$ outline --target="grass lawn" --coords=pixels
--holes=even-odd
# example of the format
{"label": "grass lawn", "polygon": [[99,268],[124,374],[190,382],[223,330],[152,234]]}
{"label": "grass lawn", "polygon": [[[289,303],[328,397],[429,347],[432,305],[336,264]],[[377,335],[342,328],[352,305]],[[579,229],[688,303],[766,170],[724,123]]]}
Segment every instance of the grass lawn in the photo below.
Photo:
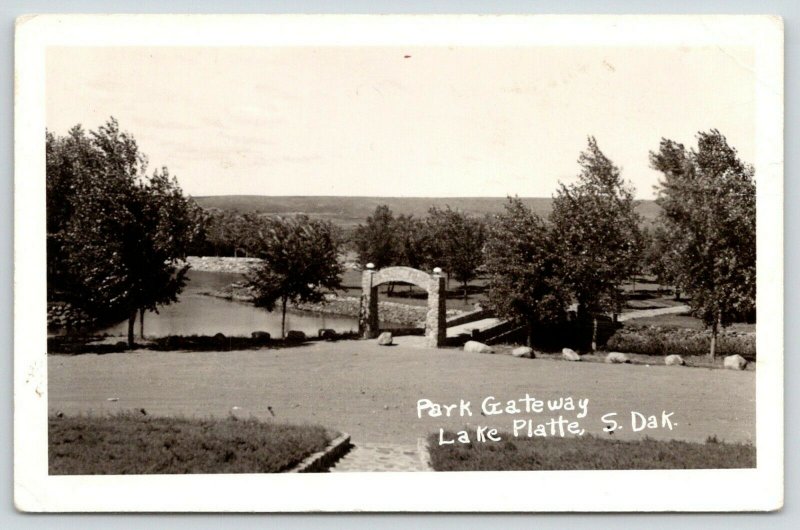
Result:
{"label": "grass lawn", "polygon": [[[515,358],[509,355],[470,354],[456,349],[427,349],[410,346],[412,337],[397,337],[397,346],[381,347],[371,340],[308,343],[289,348],[216,352],[161,352],[144,350],[100,355],[48,355],[48,410],[72,416],[93,412],[98,415],[143,408],[152,416],[209,417],[226,418],[233,405],[264,421],[297,424],[317,424],[350,434],[354,442],[415,444],[417,439],[441,428],[459,430],[467,421],[508,431],[512,421],[507,415],[481,417],[479,405],[487,395],[502,400],[521,398],[527,393],[544,400],[565,396],[590,399],[589,414],[581,423],[589,434],[603,435],[601,416],[606,412],[660,414],[662,410],[675,411],[676,428],[672,431],[661,429],[647,433],[653,438],[701,441],[714,434],[727,441],[755,441],[755,371],[714,370],[668,366],[653,364],[612,365],[598,362],[573,362]],[[417,401],[424,398],[447,405],[466,399],[473,403],[474,418],[416,416]],[[618,434],[625,439],[642,436],[625,429]]]}
{"label": "grass lawn", "polygon": [[323,427],[273,424],[252,419],[242,420],[231,418],[218,420],[157,417],[143,415],[139,412],[123,412],[107,416],[49,416],[49,471],[50,475],[232,473],[274,473],[287,471],[311,454],[325,448],[331,440]]}
{"label": "grass lawn", "polygon": [[[437,471],[506,471],[539,470],[628,470],[754,468],[756,464],[756,450],[753,445],[745,443],[721,443],[712,438],[704,443],[677,441],[660,441],[648,438],[637,441],[610,440],[594,436],[570,438],[515,438],[510,434],[501,434],[502,441],[497,442],[439,445],[438,434],[430,435],[429,440],[432,467]],[[456,439],[451,432],[446,439]]]}

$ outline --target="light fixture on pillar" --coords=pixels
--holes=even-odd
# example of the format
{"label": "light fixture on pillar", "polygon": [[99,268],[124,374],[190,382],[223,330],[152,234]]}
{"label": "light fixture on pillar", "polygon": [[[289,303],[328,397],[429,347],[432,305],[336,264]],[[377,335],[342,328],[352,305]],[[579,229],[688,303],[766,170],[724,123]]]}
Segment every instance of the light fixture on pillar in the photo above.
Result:
{"label": "light fixture on pillar", "polygon": [[437,275],[440,275],[442,273],[442,269],[440,267],[436,267],[433,269],[433,273]]}
{"label": "light fixture on pillar", "polygon": [[371,262],[366,264],[366,268],[370,270],[374,269],[375,265]]}

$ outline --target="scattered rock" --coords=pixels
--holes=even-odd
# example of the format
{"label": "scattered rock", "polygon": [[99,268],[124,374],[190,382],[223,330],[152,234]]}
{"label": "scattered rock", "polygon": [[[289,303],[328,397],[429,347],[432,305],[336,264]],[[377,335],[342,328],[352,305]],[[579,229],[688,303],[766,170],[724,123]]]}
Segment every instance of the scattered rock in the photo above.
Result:
{"label": "scattered rock", "polygon": [[562,348],[562,359],[569,361],[581,361],[579,354],[573,350],[569,348]]}
{"label": "scattered rock", "polygon": [[512,350],[511,353],[512,356],[520,358],[535,358],[535,354],[532,348],[526,346],[522,346]]}
{"label": "scattered rock", "polygon": [[475,341],[467,341],[464,345],[464,352],[491,354],[495,353],[493,349],[489,346],[485,344]]}
{"label": "scattered rock", "polygon": [[119,401],[119,398],[117,397],[110,397],[112,398],[107,398],[107,401],[111,402],[115,402]]}
{"label": "scattered rock", "polygon": [[606,357],[605,362],[613,364],[624,364],[631,363],[631,359],[627,354],[618,352],[610,352]]}
{"label": "scattered rock", "polygon": [[291,330],[287,332],[286,339],[288,341],[306,341],[306,336],[304,332],[297,330]]}
{"label": "scattered rock", "polygon": [[318,332],[318,337],[323,339],[326,340],[334,340],[337,338],[337,334],[335,330],[331,329],[319,329]]}
{"label": "scattered rock", "polygon": [[724,368],[736,370],[744,370],[748,363],[741,355],[736,354],[725,357],[723,364]]}
{"label": "scattered rock", "polygon": [[671,366],[674,365],[680,366],[684,366],[687,364],[681,356],[676,354],[672,354],[665,357],[665,365]]}
{"label": "scattered rock", "polygon": [[377,345],[387,346],[393,344],[393,337],[391,332],[385,331],[387,332],[382,332],[379,336],[377,340]]}
{"label": "scattered rock", "polygon": [[265,343],[270,341],[271,337],[270,333],[263,331],[255,331],[251,333],[251,338],[259,342]]}

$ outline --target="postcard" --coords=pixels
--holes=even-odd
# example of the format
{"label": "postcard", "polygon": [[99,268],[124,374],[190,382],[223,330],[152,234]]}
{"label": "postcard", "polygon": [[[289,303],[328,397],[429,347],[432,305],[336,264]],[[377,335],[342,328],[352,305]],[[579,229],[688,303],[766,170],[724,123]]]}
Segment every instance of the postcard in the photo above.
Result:
{"label": "postcard", "polygon": [[33,15],[19,18],[16,30],[15,143],[15,504],[29,512],[483,512],[770,511],[783,506],[783,23],[778,16]]}

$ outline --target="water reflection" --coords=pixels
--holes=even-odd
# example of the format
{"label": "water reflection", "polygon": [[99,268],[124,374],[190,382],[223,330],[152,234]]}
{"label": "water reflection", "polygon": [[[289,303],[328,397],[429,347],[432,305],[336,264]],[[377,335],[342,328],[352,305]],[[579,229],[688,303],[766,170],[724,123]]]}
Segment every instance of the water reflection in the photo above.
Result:
{"label": "water reflection", "polygon": [[[280,311],[269,312],[251,305],[207,296],[200,293],[218,289],[243,278],[240,274],[190,271],[187,286],[181,295],[177,303],[159,308],[159,314],[149,312],[145,313],[145,337],[158,337],[170,335],[211,335],[222,333],[228,336],[249,336],[254,331],[267,331],[274,337],[280,337],[281,317]],[[310,336],[316,336],[319,329],[327,328],[342,332],[356,331],[358,327],[357,319],[349,317],[304,313],[286,313],[286,330],[300,330]],[[127,332],[127,322],[121,322],[101,332],[112,335],[125,336]],[[138,335],[138,322],[135,330]]]}

